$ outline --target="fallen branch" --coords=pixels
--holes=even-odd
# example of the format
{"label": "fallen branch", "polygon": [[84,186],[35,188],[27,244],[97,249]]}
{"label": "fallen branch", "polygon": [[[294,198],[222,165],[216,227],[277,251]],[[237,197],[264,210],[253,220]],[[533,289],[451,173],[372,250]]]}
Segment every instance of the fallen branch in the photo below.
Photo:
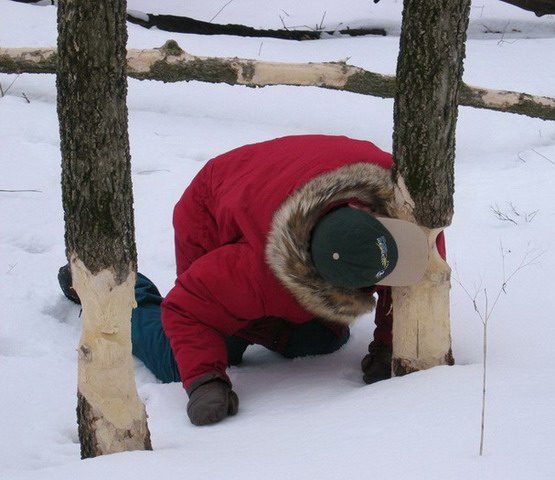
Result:
{"label": "fallen branch", "polygon": [[324,31],[320,29],[308,30],[286,29],[258,29],[244,25],[232,24],[217,24],[180,16],[170,15],[162,15],[138,12],[130,10],[127,13],[127,21],[148,28],[156,27],[161,30],[182,33],[205,35],[230,35],[246,37],[263,37],[302,41],[303,40],[318,40],[324,35],[333,35],[338,34],[352,36],[374,35],[385,36],[387,32],[382,28],[361,28]]}
{"label": "fallen branch", "polygon": [[500,0],[504,2],[511,4],[518,7],[535,13],[538,17],[549,14],[555,14],[555,0]]}
{"label": "fallen branch", "polygon": [[[127,72],[130,77],[142,80],[156,80],[165,82],[198,81],[255,87],[274,85],[309,86],[345,91],[384,98],[393,98],[395,90],[395,77],[371,72],[355,66],[349,65],[344,61],[321,63],[291,63],[267,62],[248,59],[194,56],[182,50],[175,41],[168,41],[163,47],[143,50],[131,49],[127,51]],[[459,98],[459,105],[525,115],[546,120],[555,120],[555,99],[515,92],[486,89],[463,84]],[[10,48],[0,48],[0,73],[56,73],[56,49]]]}
{"label": "fallen branch", "polygon": [[[555,14],[555,0],[500,0],[503,2],[508,3],[515,6],[525,10],[533,12],[536,16],[540,17],[547,14]],[[380,0],[374,0],[374,3],[379,3]]]}

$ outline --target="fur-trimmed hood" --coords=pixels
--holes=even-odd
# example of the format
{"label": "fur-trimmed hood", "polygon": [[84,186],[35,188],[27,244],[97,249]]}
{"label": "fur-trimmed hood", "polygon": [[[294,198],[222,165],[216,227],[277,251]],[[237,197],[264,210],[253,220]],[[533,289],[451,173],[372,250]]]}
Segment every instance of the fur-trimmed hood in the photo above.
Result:
{"label": "fur-trimmed hood", "polygon": [[390,171],[377,165],[366,163],[355,163],[321,175],[308,182],[287,199],[277,211],[274,216],[266,248],[266,259],[271,269],[280,281],[305,309],[322,318],[347,324],[351,323],[360,315],[374,309],[375,300],[368,289],[354,289],[332,286],[316,270],[311,260],[310,247],[311,233],[317,222],[331,207],[354,199],[359,202],[370,207],[377,213],[389,216],[395,216],[395,208],[393,188]]}

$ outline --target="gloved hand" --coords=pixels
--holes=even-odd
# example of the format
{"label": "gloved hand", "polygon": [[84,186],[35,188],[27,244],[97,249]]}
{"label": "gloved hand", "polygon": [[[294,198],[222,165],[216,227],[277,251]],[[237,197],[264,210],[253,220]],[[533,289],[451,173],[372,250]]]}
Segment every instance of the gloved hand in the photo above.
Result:
{"label": "gloved hand", "polygon": [[363,381],[368,384],[391,378],[391,371],[392,351],[391,347],[380,343],[372,342],[368,348],[369,353],[362,359],[361,366],[363,373]]}
{"label": "gloved hand", "polygon": [[81,303],[79,298],[76,292],[72,286],[72,277],[69,263],[59,268],[58,277],[59,284],[64,294],[68,299],[77,304]]}
{"label": "gloved hand", "polygon": [[219,379],[214,379],[200,385],[191,392],[189,392],[189,401],[187,405],[187,413],[191,422],[197,426],[206,425],[219,422],[229,415],[235,415],[238,410],[239,400],[236,394],[227,383]]}

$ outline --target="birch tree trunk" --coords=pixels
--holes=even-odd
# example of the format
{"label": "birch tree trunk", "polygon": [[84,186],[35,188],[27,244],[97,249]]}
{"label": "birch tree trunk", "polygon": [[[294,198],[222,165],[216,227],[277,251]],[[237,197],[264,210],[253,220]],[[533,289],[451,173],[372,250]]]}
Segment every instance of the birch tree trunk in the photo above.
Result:
{"label": "birch tree trunk", "polygon": [[136,273],[136,263],[126,99],[126,1],[102,0],[92,2],[61,0],[58,7],[58,56],[57,89],[62,161],[62,190],[65,225],[66,252],[71,266],[73,285],[81,300],[83,328],[78,351],[78,427],[82,458],[123,451],[152,448],[145,409],[137,394],[131,352],[130,326],[131,310],[135,305],[134,288]]}
{"label": "birch tree trunk", "polygon": [[435,246],[436,237],[451,221],[453,212],[455,136],[458,99],[461,83],[470,0],[430,0],[426,2],[415,0],[405,0],[397,72],[397,90],[395,98],[393,148],[394,160],[393,178],[396,183],[396,192],[403,218],[414,221],[424,229],[429,238],[430,260],[423,281],[412,287],[393,288],[393,351],[392,374],[400,375],[442,364],[452,364],[449,306],[450,268],[440,256]]}

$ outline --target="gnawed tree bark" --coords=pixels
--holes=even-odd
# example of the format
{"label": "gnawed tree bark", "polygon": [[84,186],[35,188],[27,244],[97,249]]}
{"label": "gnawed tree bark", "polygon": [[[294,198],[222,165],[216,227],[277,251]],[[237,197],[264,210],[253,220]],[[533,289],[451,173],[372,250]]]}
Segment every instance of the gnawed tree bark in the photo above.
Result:
{"label": "gnawed tree bark", "polygon": [[415,0],[405,0],[397,72],[397,88],[394,111],[393,153],[395,162],[392,174],[396,185],[396,192],[403,217],[420,225],[429,236],[430,260],[423,280],[414,286],[393,288],[393,351],[392,374],[401,375],[438,365],[452,364],[449,306],[450,268],[437,252],[436,237],[451,221],[453,213],[455,136],[458,99],[461,83],[470,0],[430,0],[426,2]]}
{"label": "gnawed tree bark", "polygon": [[[310,86],[345,91],[384,98],[393,98],[395,93],[395,77],[372,72],[342,62],[310,63],[289,63],[257,61],[249,59],[194,56],[184,51],[173,41],[168,41],[163,47],[143,50],[129,49],[127,53],[127,73],[130,77],[142,80],[156,80],[166,82],[174,82],[195,80],[212,83],[225,83],[231,85],[243,85],[254,88],[275,85]],[[516,92],[488,89],[461,84],[459,99],[459,105],[525,115],[546,120],[555,120],[555,99]],[[57,57],[55,49],[21,48],[0,49],[0,73],[55,73]]]}
{"label": "gnawed tree bark", "polygon": [[83,326],[78,352],[78,426],[82,458],[129,450],[152,449],[145,408],[137,394],[132,363],[130,325],[131,311],[135,304],[134,289],[137,263],[134,230],[126,99],[126,46],[125,1],[101,0],[94,2],[63,0],[58,3],[58,30],[57,89],[62,161],[62,189],[65,225],[66,252],[71,266],[73,285],[81,301]]}

